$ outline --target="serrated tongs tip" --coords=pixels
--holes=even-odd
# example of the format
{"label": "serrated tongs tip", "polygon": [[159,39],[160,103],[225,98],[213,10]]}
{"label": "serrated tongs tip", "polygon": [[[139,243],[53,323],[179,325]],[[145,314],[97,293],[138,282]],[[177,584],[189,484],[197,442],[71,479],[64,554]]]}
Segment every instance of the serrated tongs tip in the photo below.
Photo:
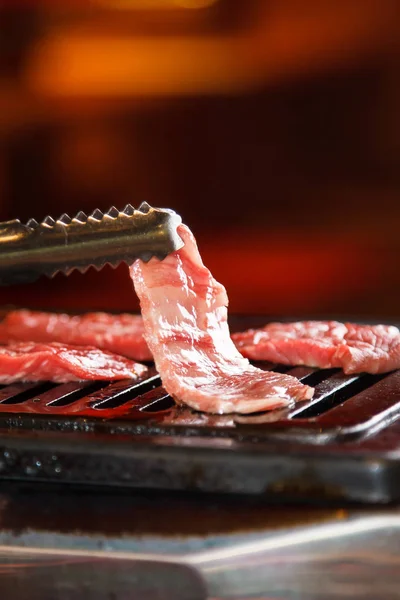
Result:
{"label": "serrated tongs tip", "polygon": [[57,220],[47,215],[40,223],[35,219],[29,219],[25,225],[18,220],[0,223],[0,249],[2,256],[0,267],[0,284],[4,285],[17,282],[36,280],[42,273],[51,277],[60,271],[67,275],[75,269],[85,273],[91,265],[99,271],[106,263],[115,267],[122,262],[132,264],[138,257],[146,262],[153,257],[162,259],[172,252],[182,247],[183,243],[177,232],[177,228],[181,221],[180,215],[169,209],[154,208],[144,201],[137,210],[129,203],[120,211],[114,205],[104,212],[97,208],[88,215],[81,210],[73,218],[64,212]]}

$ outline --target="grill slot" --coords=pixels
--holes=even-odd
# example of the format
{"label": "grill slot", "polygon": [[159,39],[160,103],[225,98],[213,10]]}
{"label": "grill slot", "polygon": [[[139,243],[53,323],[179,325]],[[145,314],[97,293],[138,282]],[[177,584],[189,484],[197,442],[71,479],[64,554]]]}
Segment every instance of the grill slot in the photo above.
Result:
{"label": "grill slot", "polygon": [[137,398],[148,391],[161,382],[161,381],[158,375],[154,375],[154,376],[138,383],[137,382],[133,383],[128,381],[120,381],[109,385],[109,386],[91,394],[87,398],[91,407],[99,410],[103,410],[116,408],[126,403],[130,400]]}
{"label": "grill slot", "polygon": [[377,376],[373,376],[373,384],[349,398],[344,402],[319,417],[318,422],[321,427],[331,426],[332,423],[340,424],[344,428],[353,429],[352,433],[359,433],[363,431],[368,427],[375,430],[380,425],[387,425],[400,413],[400,370],[390,374]]}
{"label": "grill slot", "polygon": [[174,401],[168,393],[161,387],[160,387],[153,391],[153,397],[149,394],[147,398],[150,402],[140,410],[143,412],[153,413],[160,412],[170,409],[175,405]]}
{"label": "grill slot", "polygon": [[345,375],[344,373],[336,371],[330,376],[318,383],[313,398],[306,404],[295,408],[292,412],[290,416],[295,417],[305,418],[317,416],[317,414],[323,412],[324,400],[327,407],[329,407],[329,399],[333,398],[344,388],[348,388],[353,383],[358,381],[361,376],[357,375]]}
{"label": "grill slot", "polygon": [[330,410],[334,407],[344,402],[356,394],[372,386],[387,375],[345,375],[339,372],[324,380],[316,387],[316,391],[314,397],[309,403],[307,407],[295,409],[289,416],[303,419],[316,417]]}
{"label": "grill slot", "polygon": [[4,405],[12,405],[21,404],[29,400],[37,402],[41,399],[32,397],[33,395],[38,396],[47,391],[57,386],[58,385],[48,382],[43,383],[20,383],[3,388],[0,392],[0,402]]}
{"label": "grill slot", "polygon": [[73,382],[64,384],[57,388],[51,390],[41,397],[41,401],[47,405],[45,406],[60,407],[67,406],[82,398],[91,392],[98,390],[107,385],[107,382],[83,382],[85,383],[77,382],[78,383]]}

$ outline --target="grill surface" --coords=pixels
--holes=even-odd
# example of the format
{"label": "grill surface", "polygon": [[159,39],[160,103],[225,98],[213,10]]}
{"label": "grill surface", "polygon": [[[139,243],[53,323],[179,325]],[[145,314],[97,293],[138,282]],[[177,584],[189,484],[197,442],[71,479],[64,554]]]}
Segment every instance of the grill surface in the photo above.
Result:
{"label": "grill surface", "polygon": [[88,382],[59,384],[45,383],[19,383],[0,387],[0,425],[10,430],[18,428],[60,431],[82,431],[138,434],[235,438],[256,437],[260,440],[276,437],[308,441],[319,443],[334,439],[339,440],[354,439],[386,426],[400,412],[400,371],[379,376],[365,375],[345,375],[339,370],[321,370],[305,367],[288,368],[266,363],[257,363],[257,367],[289,374],[316,388],[313,400],[299,403],[291,408],[250,416],[228,415],[219,416],[193,412],[190,408],[177,406],[161,385],[159,375],[152,369],[149,377],[140,381],[127,380],[115,382]]}
{"label": "grill surface", "polygon": [[400,497],[397,422],[400,411],[400,371],[382,375],[345,375],[340,370],[322,370],[257,363],[259,367],[287,373],[316,388],[314,398],[288,409],[250,416],[219,416],[196,413],[189,408],[176,406],[161,385],[160,378],[154,370],[142,381],[68,383],[14,384],[0,388],[0,477],[8,479],[32,479],[62,482],[260,494],[308,499],[323,497],[369,501],[388,501]]}

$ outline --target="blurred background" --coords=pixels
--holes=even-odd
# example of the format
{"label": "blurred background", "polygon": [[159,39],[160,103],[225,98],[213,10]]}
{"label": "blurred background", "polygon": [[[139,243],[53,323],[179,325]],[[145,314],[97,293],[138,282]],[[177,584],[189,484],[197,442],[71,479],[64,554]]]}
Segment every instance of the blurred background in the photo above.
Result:
{"label": "blurred background", "polygon": [[[351,315],[386,320],[399,318],[400,282],[398,271],[400,243],[400,25],[398,0],[115,0],[19,2],[11,0],[0,8],[0,220],[57,217],[64,212],[73,213],[146,202],[178,211],[196,235],[206,265],[227,288],[232,312],[293,316]],[[78,274],[0,290],[0,303],[52,308],[134,310],[139,307],[124,265],[115,270]]]}

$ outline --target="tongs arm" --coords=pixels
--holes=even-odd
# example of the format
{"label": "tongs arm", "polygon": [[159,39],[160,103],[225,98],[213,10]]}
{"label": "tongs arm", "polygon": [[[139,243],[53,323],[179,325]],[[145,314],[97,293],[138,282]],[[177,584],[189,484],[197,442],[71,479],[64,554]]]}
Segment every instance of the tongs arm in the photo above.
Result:
{"label": "tongs arm", "polygon": [[153,208],[143,202],[137,210],[129,204],[121,211],[113,207],[104,214],[98,208],[89,216],[80,211],[73,219],[65,214],[56,220],[48,216],[40,223],[31,218],[25,225],[18,220],[0,223],[0,286],[34,281],[44,274],[52,278],[59,271],[67,275],[76,268],[82,273],[92,266],[99,270],[107,263],[115,267],[123,261],[131,265],[138,257],[146,262],[153,257],[163,260],[170,253],[182,247],[183,243],[176,231],[181,219],[173,210]]}

